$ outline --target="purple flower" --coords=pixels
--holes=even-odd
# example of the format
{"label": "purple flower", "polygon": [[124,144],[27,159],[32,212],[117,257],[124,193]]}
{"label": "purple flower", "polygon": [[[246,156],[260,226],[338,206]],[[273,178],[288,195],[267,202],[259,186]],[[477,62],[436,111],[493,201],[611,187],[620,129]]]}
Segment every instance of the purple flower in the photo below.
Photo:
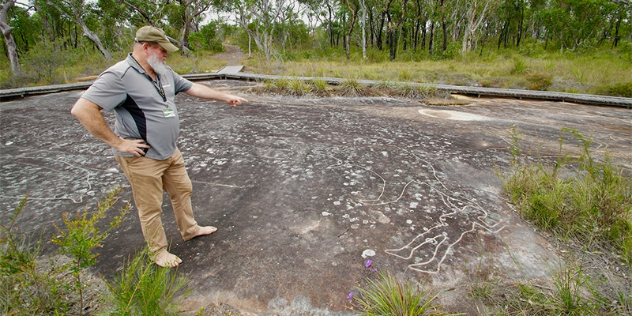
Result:
{"label": "purple flower", "polygon": [[349,299],[351,299],[353,296],[353,292],[350,292],[346,298]]}
{"label": "purple flower", "polygon": [[365,264],[366,269],[367,268],[370,268],[372,264],[372,260],[368,259]]}
{"label": "purple flower", "polygon": [[372,272],[377,272],[377,268],[375,268],[370,271]]}

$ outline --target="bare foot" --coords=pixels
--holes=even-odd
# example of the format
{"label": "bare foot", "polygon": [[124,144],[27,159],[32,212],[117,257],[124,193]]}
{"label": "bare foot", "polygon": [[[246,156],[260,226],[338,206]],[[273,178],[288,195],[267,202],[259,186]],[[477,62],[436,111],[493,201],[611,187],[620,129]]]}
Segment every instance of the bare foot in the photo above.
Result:
{"label": "bare foot", "polygon": [[158,266],[165,267],[175,267],[179,265],[182,261],[179,257],[170,253],[165,250],[162,250],[157,253],[156,253],[154,257],[154,261]]}
{"label": "bare foot", "polygon": [[197,234],[193,237],[195,237],[212,234],[213,233],[217,231],[217,228],[212,226],[200,226],[200,227]]}

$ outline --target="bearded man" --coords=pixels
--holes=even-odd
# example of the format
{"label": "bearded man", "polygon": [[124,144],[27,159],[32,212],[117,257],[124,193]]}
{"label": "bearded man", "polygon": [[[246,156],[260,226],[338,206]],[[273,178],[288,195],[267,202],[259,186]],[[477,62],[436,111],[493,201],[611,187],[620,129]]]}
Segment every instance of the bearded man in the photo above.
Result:
{"label": "bearded man", "polygon": [[[176,145],[176,141],[179,134],[179,114],[174,100],[177,93],[182,92],[196,97],[223,101],[235,107],[248,100],[240,97],[220,92],[203,85],[190,82],[174,72],[165,62],[169,52],[174,52],[179,49],[171,44],[162,30],[151,26],[144,26],[137,31],[132,52],[127,58],[106,70],[99,77],[74,105],[71,112],[90,133],[111,147],[115,158],[119,163],[131,186],[144,237],[152,254],[153,261],[159,266],[175,267],[183,261],[167,251],[168,244],[161,220],[163,190],[169,194],[180,233],[185,241],[199,236],[211,234],[218,229],[211,226],[199,226],[193,216],[191,202],[192,185],[185,168],[184,160]],[[103,109],[110,111],[114,109],[116,118],[114,132],[109,128],[101,113]]]}

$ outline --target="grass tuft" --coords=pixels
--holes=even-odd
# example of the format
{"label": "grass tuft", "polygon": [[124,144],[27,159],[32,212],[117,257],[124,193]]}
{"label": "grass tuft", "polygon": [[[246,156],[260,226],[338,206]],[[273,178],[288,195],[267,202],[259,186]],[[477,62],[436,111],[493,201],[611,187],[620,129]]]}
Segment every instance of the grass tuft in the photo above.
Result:
{"label": "grass tuft", "polygon": [[150,260],[149,251],[147,247],[137,254],[130,260],[126,264],[118,279],[108,284],[109,294],[105,297],[110,304],[107,313],[109,315],[157,315],[174,316],[179,315],[179,299],[188,294],[188,288],[186,290],[187,278],[177,273],[177,269],[159,267]]}
{"label": "grass tuft", "polygon": [[367,90],[367,88],[361,84],[358,80],[352,79],[347,79],[342,82],[340,86],[342,95],[355,97],[356,96],[363,96]]}
{"label": "grass tuft", "polygon": [[360,306],[361,315],[374,316],[380,315],[399,316],[444,315],[441,311],[441,306],[432,303],[436,297],[432,292],[423,290],[418,286],[409,281],[405,283],[400,282],[388,272],[377,272],[377,280],[367,279],[367,288],[360,288],[360,297],[356,299]]}

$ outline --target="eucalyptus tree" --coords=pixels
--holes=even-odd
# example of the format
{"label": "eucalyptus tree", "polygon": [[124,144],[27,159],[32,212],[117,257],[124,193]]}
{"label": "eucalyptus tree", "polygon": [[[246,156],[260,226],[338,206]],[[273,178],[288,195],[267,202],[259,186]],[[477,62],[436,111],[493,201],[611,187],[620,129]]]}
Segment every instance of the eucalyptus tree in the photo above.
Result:
{"label": "eucalyptus tree", "polygon": [[128,12],[127,16],[123,16],[122,19],[127,21],[136,26],[149,25],[156,27],[162,27],[161,22],[165,16],[165,0],[99,0],[103,7],[110,7],[116,2],[120,1],[122,3],[128,8]]}
{"label": "eucalyptus tree", "polygon": [[[125,24],[140,27],[146,25],[162,28],[165,32],[170,42],[181,48],[181,53],[186,54],[189,45],[187,44],[189,34],[193,31],[198,31],[198,25],[202,14],[211,6],[211,1],[206,1],[203,3],[188,3],[190,6],[182,6],[180,2],[168,0],[99,0],[99,4],[102,9],[108,11],[112,11],[119,1],[127,9],[122,11],[116,10],[112,14],[118,15],[122,14],[120,21]],[[183,35],[187,41],[182,40]],[[185,25],[189,26],[185,29]]]}
{"label": "eucalyptus tree", "polygon": [[[632,26],[632,1],[628,0],[616,0],[612,2],[614,2],[617,4],[616,21],[614,24],[614,29],[615,27],[614,33],[612,36],[612,48],[617,47],[619,42],[621,39],[621,32],[620,32],[623,20],[627,21],[630,26]],[[632,40],[632,33],[631,38]]]}
{"label": "eucalyptus tree", "polygon": [[180,43],[181,53],[185,55],[185,47],[189,48],[188,38],[191,33],[199,30],[199,23],[202,18],[202,14],[208,10],[212,3],[210,0],[177,0],[177,1],[181,7],[182,13]]}
{"label": "eucalyptus tree", "polygon": [[83,0],[47,0],[46,4],[58,10],[61,15],[72,21],[81,27],[84,36],[86,36],[104,56],[108,60],[112,59],[110,52],[105,47],[97,34],[88,28],[86,21],[89,15],[93,13],[94,10],[93,3],[87,3]]}
{"label": "eucalyptus tree", "polygon": [[413,11],[414,17],[412,36],[413,50],[417,51],[416,50],[419,45],[420,34],[421,32],[422,44],[422,48],[426,47],[425,46],[426,29],[427,15],[427,11],[425,10],[425,6],[426,2],[419,0],[414,0],[415,10]]}
{"label": "eucalyptus tree", "polygon": [[345,0],[348,9],[350,14],[348,23],[346,28],[347,30],[345,34],[345,48],[347,59],[350,59],[350,45],[351,37],[357,17],[360,5],[359,0]]}
{"label": "eucalyptus tree", "polygon": [[41,37],[39,32],[33,32],[33,30],[42,30],[42,25],[41,20],[37,15],[32,13],[32,7],[20,2],[16,2],[16,5],[9,11],[9,21],[8,23],[13,29],[11,33],[15,42],[18,55],[21,56],[27,52],[39,42]]}
{"label": "eucalyptus tree", "polygon": [[12,34],[13,27],[8,24],[8,15],[9,11],[15,4],[16,0],[3,0],[0,4],[0,31],[2,33],[7,50],[11,68],[12,72],[14,75],[20,72],[20,68],[16,44],[14,38]]}
{"label": "eucalyptus tree", "polygon": [[312,35],[312,46],[316,46],[316,30],[319,24],[325,23],[322,18],[326,15],[320,1],[312,0],[299,0],[299,3],[303,5],[304,11],[304,15],[308,22],[308,26]]}
{"label": "eucalyptus tree", "polygon": [[270,60],[274,52],[273,41],[273,33],[275,24],[281,17],[287,4],[288,0],[236,0],[228,4],[230,9],[237,15],[237,21],[239,24],[255,42],[259,50],[264,52],[266,59]]}
{"label": "eucalyptus tree", "polygon": [[335,35],[337,31],[337,27],[336,14],[338,11],[339,2],[336,0],[327,0],[316,2],[318,0],[309,0],[314,2],[315,6],[324,6],[325,8],[320,9],[320,15],[322,19],[326,25],[327,33],[329,37],[329,43],[331,47],[335,47]]}
{"label": "eucalyptus tree", "polygon": [[33,0],[32,5],[34,9],[37,13],[42,21],[44,27],[48,35],[51,42],[55,42],[56,38],[55,33],[51,24],[49,20],[49,13],[45,10],[42,9],[41,3],[45,4],[45,0]]}
{"label": "eucalyptus tree", "polygon": [[493,0],[464,0],[465,8],[466,25],[462,44],[462,53],[465,54],[466,52],[471,51],[474,45],[477,31],[479,30],[488,13],[494,10],[497,2]]}
{"label": "eucalyptus tree", "polygon": [[408,0],[403,0],[399,3],[398,1],[399,9],[397,13],[399,17],[395,26],[393,30],[391,30],[390,51],[390,59],[393,60],[396,58],[397,51],[399,44],[398,45],[400,34],[402,31],[402,26],[406,17],[406,12]]}
{"label": "eucalyptus tree", "polygon": [[559,41],[560,50],[569,49],[576,50],[581,45],[586,44],[598,36],[601,30],[607,26],[607,16],[617,9],[617,5],[613,1],[603,0],[551,0],[548,7],[543,11],[541,16],[545,26],[550,35]]}
{"label": "eucalyptus tree", "polygon": [[363,54],[363,59],[367,59],[367,55],[366,48],[367,50],[366,35],[366,27],[367,13],[366,0],[360,0],[361,15],[360,26],[361,24],[362,35],[361,42]]}

